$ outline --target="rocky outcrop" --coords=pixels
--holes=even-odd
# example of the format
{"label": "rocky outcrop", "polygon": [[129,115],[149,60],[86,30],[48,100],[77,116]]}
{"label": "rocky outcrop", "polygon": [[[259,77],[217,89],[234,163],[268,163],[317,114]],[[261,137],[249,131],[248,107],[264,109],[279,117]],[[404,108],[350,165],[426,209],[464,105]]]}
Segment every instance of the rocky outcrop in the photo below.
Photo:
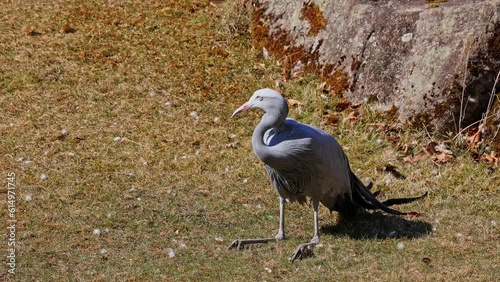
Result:
{"label": "rocky outcrop", "polygon": [[500,68],[500,1],[460,0],[431,4],[424,0],[390,1],[384,0],[322,0],[302,1],[258,0],[255,4],[254,16],[251,27],[255,46],[263,47],[283,60],[287,75],[291,76],[300,71],[316,71],[327,81],[331,92],[344,96],[353,102],[372,101],[375,106],[386,110],[396,105],[400,120],[423,120],[441,128],[450,128],[459,119],[461,90],[465,80],[465,93],[467,104],[464,124],[479,120],[487,105],[496,75]]}

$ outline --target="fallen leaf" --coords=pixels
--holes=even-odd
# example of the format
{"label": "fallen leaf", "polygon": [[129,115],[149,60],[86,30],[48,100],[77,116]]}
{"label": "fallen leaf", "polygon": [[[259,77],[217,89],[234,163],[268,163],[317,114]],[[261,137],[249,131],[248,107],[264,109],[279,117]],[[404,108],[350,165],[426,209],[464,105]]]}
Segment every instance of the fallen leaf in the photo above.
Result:
{"label": "fallen leaf", "polygon": [[318,84],[317,90],[319,90],[323,92],[328,92],[327,85],[327,83],[326,82],[322,82],[319,86]]}
{"label": "fallen leaf", "polygon": [[431,263],[431,259],[426,257],[422,258],[422,263],[429,264]]}
{"label": "fallen leaf", "polygon": [[386,124],[384,123],[371,123],[367,125],[372,126],[376,126],[378,131],[384,131],[385,127],[386,129]]}
{"label": "fallen leaf", "polygon": [[403,161],[407,163],[412,164],[414,163],[413,158],[411,156],[407,156],[403,158]]}
{"label": "fallen leaf", "polygon": [[453,156],[445,153],[440,153],[434,156],[433,157],[434,162],[439,163],[445,163],[451,159],[453,158]]}
{"label": "fallen leaf", "polygon": [[335,107],[337,111],[342,111],[348,108],[351,104],[348,100],[344,98],[344,99],[341,100]]}
{"label": "fallen leaf", "polygon": [[234,149],[238,147],[239,143],[240,142],[236,141],[231,143],[225,144],[225,148],[232,149]]}
{"label": "fallen leaf", "polygon": [[61,32],[68,34],[71,33],[75,33],[77,30],[73,26],[72,27],[70,23],[66,23],[61,30]]}
{"label": "fallen leaf", "polygon": [[396,134],[392,134],[389,136],[389,140],[393,142],[394,143],[395,143],[399,140],[399,136],[395,135]]}
{"label": "fallen leaf", "polygon": [[489,154],[483,154],[482,159],[486,160],[487,162],[492,163],[495,167],[498,166],[499,160],[499,159],[496,155],[496,151],[495,153],[494,151]]}
{"label": "fallen leaf", "polygon": [[338,123],[340,119],[340,114],[335,112],[333,113],[331,113],[325,112],[323,115],[324,118],[326,123],[332,125],[338,124]]}
{"label": "fallen leaf", "polygon": [[29,29],[27,32],[28,35],[31,36],[38,36],[42,35],[42,33],[37,31],[33,29]]}
{"label": "fallen leaf", "polygon": [[415,163],[420,162],[426,159],[428,155],[424,152],[426,151],[422,151],[420,152],[414,156],[413,157],[409,156],[404,157],[403,160],[404,161],[411,164]]}
{"label": "fallen leaf", "polygon": [[427,158],[427,154],[424,154],[426,153],[422,151],[419,153],[413,158],[414,162],[419,162],[425,160]]}
{"label": "fallen leaf", "polygon": [[293,99],[288,99],[288,103],[290,107],[300,106],[304,104],[301,101]]}
{"label": "fallen leaf", "polygon": [[409,150],[409,145],[407,144],[403,146],[403,150],[404,154],[407,154]]}
{"label": "fallen leaf", "polygon": [[356,111],[352,110],[348,115],[349,116],[345,119],[347,120],[351,122],[352,122],[356,121],[359,115],[360,114]]}
{"label": "fallen leaf", "polygon": [[[467,138],[467,146],[470,148],[477,148],[481,145],[482,135],[482,130],[484,129],[484,125],[482,123],[477,129],[477,131],[469,136]],[[469,133],[473,132],[472,129]]]}
{"label": "fallen leaf", "polygon": [[391,108],[385,112],[386,115],[388,119],[395,119],[396,115],[397,117],[398,107],[393,104]]}
{"label": "fallen leaf", "polygon": [[411,212],[407,214],[407,218],[412,219],[420,216],[421,214],[417,212]]}
{"label": "fallen leaf", "polygon": [[437,152],[435,148],[438,146],[438,143],[434,141],[431,141],[431,142],[427,144],[426,149],[427,152],[432,155],[435,155]]}

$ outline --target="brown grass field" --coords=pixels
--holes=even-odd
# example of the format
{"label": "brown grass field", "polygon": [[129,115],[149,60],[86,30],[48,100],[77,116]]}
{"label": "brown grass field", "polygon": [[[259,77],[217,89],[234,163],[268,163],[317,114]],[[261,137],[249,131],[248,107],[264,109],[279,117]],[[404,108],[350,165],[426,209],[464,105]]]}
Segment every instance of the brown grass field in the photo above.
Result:
{"label": "brown grass field", "polygon": [[[0,281],[388,281],[500,281],[499,191],[499,170],[487,162],[476,162],[467,151],[451,145],[453,158],[437,165],[431,157],[412,163],[403,160],[406,155],[424,150],[432,138],[440,140],[437,134],[406,125],[390,135],[377,125],[388,123],[386,116],[363,105],[354,121],[347,110],[335,114],[339,121],[334,123],[323,114],[328,111],[331,117],[340,98],[322,94],[319,77],[304,74],[287,81],[283,80],[280,60],[262,57],[262,50],[253,50],[248,30],[249,14],[235,1],[98,1],[1,1],[0,6],[0,143],[2,180],[0,217],[2,226]],[[349,222],[340,221],[323,206],[320,211],[321,244],[312,257],[291,264],[288,259],[296,246],[309,240],[312,235],[312,210],[309,206],[287,205],[287,240],[241,251],[227,251],[232,239],[274,236],[278,226],[278,201],[261,163],[252,153],[250,136],[262,113],[254,111],[229,120],[230,114],[258,88],[274,87],[277,80],[286,96],[304,103],[289,114],[301,122],[317,125],[334,135],[344,147],[354,170],[365,181],[372,180],[383,197],[415,196],[429,190],[428,199],[398,208],[421,213],[415,218],[388,216],[376,212]],[[15,275],[8,272],[9,240],[13,235],[15,242]],[[404,178],[382,169],[391,163]],[[399,143],[410,147],[405,153],[393,142],[395,133]],[[15,184],[15,196],[9,200],[8,182]],[[8,219],[15,219],[15,232],[11,234]],[[8,212],[8,204],[15,206],[15,213]],[[387,235],[396,230],[396,239]]]}

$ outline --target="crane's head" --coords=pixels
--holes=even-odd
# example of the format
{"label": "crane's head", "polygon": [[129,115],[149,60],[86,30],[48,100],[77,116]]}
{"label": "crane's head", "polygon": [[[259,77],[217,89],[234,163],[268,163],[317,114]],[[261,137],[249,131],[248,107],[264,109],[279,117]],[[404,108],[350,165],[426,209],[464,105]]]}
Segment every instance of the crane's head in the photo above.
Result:
{"label": "crane's head", "polygon": [[235,110],[231,117],[233,117],[239,113],[253,108],[259,108],[265,111],[266,113],[275,112],[277,116],[284,114],[286,119],[288,112],[288,105],[286,99],[280,94],[277,91],[267,88],[255,91],[248,101]]}

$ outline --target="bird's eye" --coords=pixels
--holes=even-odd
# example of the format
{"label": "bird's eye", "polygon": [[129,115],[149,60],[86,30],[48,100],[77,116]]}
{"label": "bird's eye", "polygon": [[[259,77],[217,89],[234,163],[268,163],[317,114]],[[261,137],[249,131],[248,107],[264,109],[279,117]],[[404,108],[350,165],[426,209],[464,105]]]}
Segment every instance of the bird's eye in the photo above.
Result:
{"label": "bird's eye", "polygon": [[262,96],[258,96],[256,97],[259,101],[263,101],[263,97]]}

